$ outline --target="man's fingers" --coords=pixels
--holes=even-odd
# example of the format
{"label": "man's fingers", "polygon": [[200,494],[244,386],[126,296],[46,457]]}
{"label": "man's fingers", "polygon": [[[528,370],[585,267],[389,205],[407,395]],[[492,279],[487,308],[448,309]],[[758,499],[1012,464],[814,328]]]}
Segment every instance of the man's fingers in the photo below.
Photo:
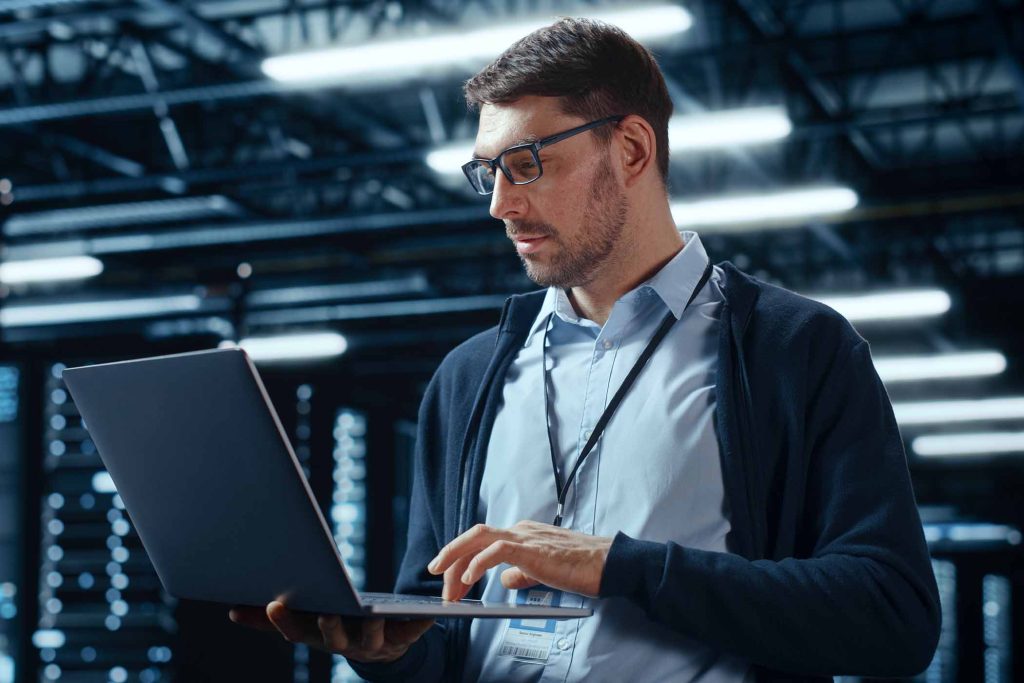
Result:
{"label": "man's fingers", "polygon": [[267,617],[265,608],[236,605],[229,610],[228,616],[231,621],[237,624],[247,627],[270,632],[277,630]]}
{"label": "man's fingers", "polygon": [[447,586],[443,589],[442,598],[449,601],[454,602],[461,600],[470,592],[472,586],[463,584],[457,579],[455,579],[453,584]]}
{"label": "man's fingers", "polygon": [[322,639],[315,615],[304,614],[288,610],[281,602],[273,601],[266,607],[266,613],[268,618],[287,641],[295,643],[303,643],[309,645],[320,645]]}
{"label": "man's fingers", "polygon": [[478,552],[500,538],[511,538],[511,533],[506,530],[493,528],[483,524],[478,524],[448,543],[429,564],[427,568],[429,572],[435,575],[443,573],[460,557]]}
{"label": "man's fingers", "polygon": [[390,643],[398,645],[403,645],[410,644],[416,641],[435,623],[433,619],[423,619],[419,620],[401,621],[396,620],[389,623],[385,630],[385,634],[386,640]]}
{"label": "man's fingers", "polygon": [[328,650],[335,651],[341,651],[348,648],[350,642],[349,637],[340,617],[336,615],[320,615],[317,620],[318,625],[324,645]]}
{"label": "man's fingers", "polygon": [[[301,643],[348,656],[378,656],[390,646],[393,651],[396,647],[407,646],[419,638],[434,622],[432,618],[408,621],[386,621],[382,618],[364,619],[344,619],[337,615],[316,615],[288,610],[282,603],[275,601],[268,604],[263,619],[269,625],[269,630],[277,630],[288,642]],[[249,607],[245,612],[237,606],[231,610],[232,619],[241,624],[242,615],[255,622],[256,618]]]}
{"label": "man's fingers", "polygon": [[468,555],[458,559],[444,572],[444,583],[442,591],[442,598],[446,600],[455,601],[459,600],[467,594],[471,586],[464,585],[461,581],[461,578],[473,557]]}
{"label": "man's fingers", "polygon": [[491,544],[480,552],[470,561],[464,574],[461,578],[462,583],[471,585],[480,579],[488,569],[503,563],[517,564],[523,554],[524,546],[520,544],[505,540],[498,540]]}
{"label": "man's fingers", "polygon": [[362,624],[361,648],[365,651],[374,652],[382,648],[384,644],[384,619],[365,619]]}
{"label": "man's fingers", "polygon": [[517,567],[510,567],[502,572],[501,577],[501,582],[504,587],[508,589],[525,589],[537,585],[539,582],[531,578]]}

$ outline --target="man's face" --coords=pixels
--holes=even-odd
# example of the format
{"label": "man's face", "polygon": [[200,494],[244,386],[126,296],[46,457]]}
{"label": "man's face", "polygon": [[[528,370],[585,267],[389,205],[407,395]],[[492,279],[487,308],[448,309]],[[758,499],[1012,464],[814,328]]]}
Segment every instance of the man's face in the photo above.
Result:
{"label": "man's face", "polygon": [[[544,176],[529,185],[514,186],[499,170],[489,213],[504,222],[507,236],[513,240],[529,277],[541,286],[574,287],[589,284],[602,268],[614,262],[617,248],[621,244],[627,217],[627,201],[611,167],[611,147],[600,142],[592,132],[585,132],[539,150]],[[510,104],[482,106],[474,156],[492,158],[511,145],[534,141],[588,122],[559,112],[557,98],[525,97]]]}

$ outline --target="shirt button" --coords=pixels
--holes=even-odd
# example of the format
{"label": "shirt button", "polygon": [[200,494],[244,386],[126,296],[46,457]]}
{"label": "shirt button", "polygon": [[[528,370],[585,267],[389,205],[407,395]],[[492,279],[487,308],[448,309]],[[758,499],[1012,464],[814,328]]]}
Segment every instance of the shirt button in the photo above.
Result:
{"label": "shirt button", "polygon": [[602,342],[603,349],[608,350],[612,348],[614,344],[612,340],[606,339]]}
{"label": "shirt button", "polygon": [[556,643],[556,645],[560,650],[565,651],[569,649],[570,645],[567,639],[561,637]]}
{"label": "shirt button", "polygon": [[589,440],[593,434],[592,430],[586,430],[584,433],[584,438],[585,440]]}

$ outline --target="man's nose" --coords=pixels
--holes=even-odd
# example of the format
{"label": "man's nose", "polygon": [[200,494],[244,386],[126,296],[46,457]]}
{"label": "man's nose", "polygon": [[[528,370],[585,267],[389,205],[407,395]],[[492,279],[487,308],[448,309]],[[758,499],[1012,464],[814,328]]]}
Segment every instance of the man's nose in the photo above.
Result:
{"label": "man's nose", "polygon": [[500,170],[496,173],[494,189],[491,196],[490,213],[493,217],[499,220],[521,218],[526,212],[525,186],[513,184]]}

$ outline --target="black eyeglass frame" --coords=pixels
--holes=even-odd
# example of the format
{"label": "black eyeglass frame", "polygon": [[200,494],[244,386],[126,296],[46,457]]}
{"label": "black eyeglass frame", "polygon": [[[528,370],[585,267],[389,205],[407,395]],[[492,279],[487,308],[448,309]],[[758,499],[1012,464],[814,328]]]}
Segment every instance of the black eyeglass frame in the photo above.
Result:
{"label": "black eyeglass frame", "polygon": [[[493,175],[496,168],[500,169],[511,184],[518,185],[526,185],[538,181],[543,175],[543,168],[538,151],[544,148],[579,134],[613,122],[618,123],[627,115],[615,115],[596,120],[582,125],[541,139],[536,141],[512,146],[504,150],[493,159],[475,158],[460,167],[473,188],[479,195],[486,196],[493,193],[493,188],[487,192],[479,190],[471,175],[471,167],[481,162],[485,163]],[[537,176],[528,180],[520,182],[515,181],[504,162],[505,155],[511,152],[515,152],[524,149],[529,150],[538,170]]]}

